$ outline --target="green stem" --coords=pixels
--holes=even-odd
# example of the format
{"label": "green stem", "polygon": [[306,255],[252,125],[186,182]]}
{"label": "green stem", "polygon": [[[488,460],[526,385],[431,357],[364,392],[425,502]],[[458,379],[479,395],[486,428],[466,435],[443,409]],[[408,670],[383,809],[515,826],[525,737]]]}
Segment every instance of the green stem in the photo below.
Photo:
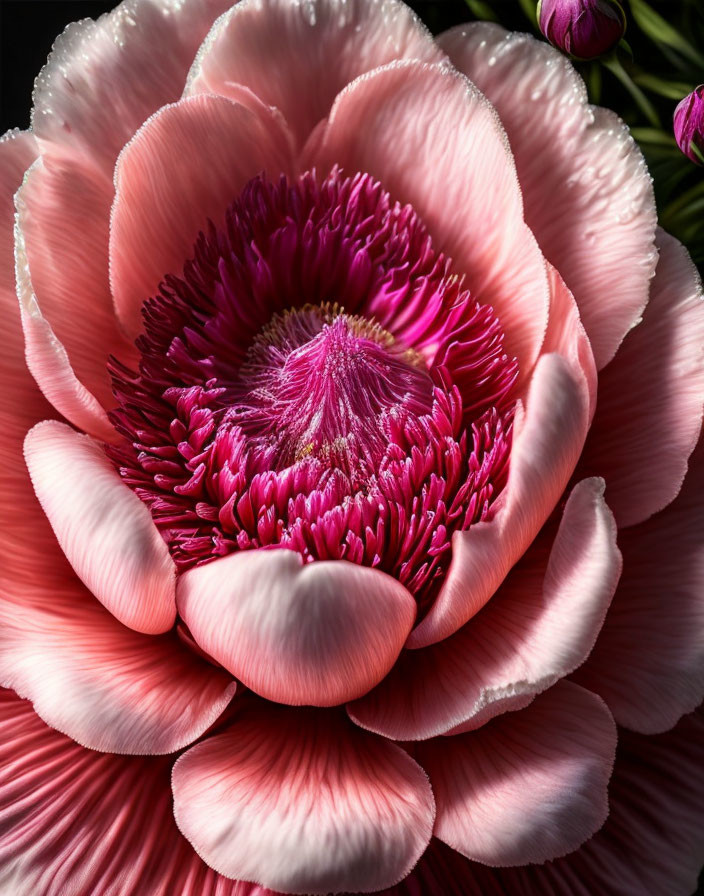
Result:
{"label": "green stem", "polygon": [[620,82],[631,95],[644,115],[652,126],[659,129],[661,126],[658,115],[653,105],[641,89],[637,86],[623,67],[615,53],[602,59],[603,64]]}

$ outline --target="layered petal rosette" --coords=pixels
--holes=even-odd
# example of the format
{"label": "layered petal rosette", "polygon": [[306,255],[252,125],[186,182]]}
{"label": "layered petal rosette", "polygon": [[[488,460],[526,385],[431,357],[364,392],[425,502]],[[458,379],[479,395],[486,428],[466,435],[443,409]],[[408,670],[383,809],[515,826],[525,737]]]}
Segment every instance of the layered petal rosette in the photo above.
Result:
{"label": "layered petal rosette", "polygon": [[657,227],[650,177],[628,130],[612,112],[590,106],[574,68],[548,44],[483,23],[455,29],[434,41],[411,11],[395,0],[127,0],[111,13],[67,28],[38,79],[31,131],[8,133],[0,144],[5,348],[2,358],[2,539],[0,641],[0,891],[18,896],[264,896],[268,894],[688,894],[701,864],[702,722],[694,711],[704,695],[703,456],[697,447],[704,399],[704,311],[700,282],[684,248]]}

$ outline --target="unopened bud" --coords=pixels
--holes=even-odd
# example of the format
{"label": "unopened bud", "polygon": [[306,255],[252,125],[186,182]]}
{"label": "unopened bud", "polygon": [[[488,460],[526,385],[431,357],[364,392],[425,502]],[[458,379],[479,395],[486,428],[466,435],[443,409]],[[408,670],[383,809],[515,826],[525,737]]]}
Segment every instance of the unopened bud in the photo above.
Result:
{"label": "unopened bud", "polygon": [[542,0],[538,4],[537,12],[540,29],[547,39],[555,46],[570,55],[580,59],[591,59],[602,55],[612,49],[622,38],[626,29],[626,17],[621,5],[615,0]]}
{"label": "unopened bud", "polygon": [[675,137],[679,147],[685,155],[698,164],[702,164],[702,158],[704,154],[704,85],[700,85],[680,102],[676,108],[673,119],[673,128]]}

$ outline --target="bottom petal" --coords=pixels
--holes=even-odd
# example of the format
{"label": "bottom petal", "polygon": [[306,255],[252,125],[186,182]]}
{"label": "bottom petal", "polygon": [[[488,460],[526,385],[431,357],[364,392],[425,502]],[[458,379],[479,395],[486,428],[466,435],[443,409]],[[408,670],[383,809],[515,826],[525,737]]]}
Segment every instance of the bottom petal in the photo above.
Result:
{"label": "bottom petal", "polygon": [[290,709],[270,704],[254,704],[237,717],[226,733],[209,738],[188,750],[175,764],[173,775],[174,810],[178,826],[208,864],[227,876],[252,880],[294,894],[357,892],[374,892],[405,877],[423,853],[431,837],[434,814],[433,797],[427,777],[413,759],[397,745],[355,728],[340,711]]}
{"label": "bottom petal", "polygon": [[616,729],[609,711],[599,697],[564,680],[540,696],[528,708],[499,717],[477,731],[423,742],[417,748],[418,760],[428,772],[437,803],[436,836],[460,852],[481,863],[501,867],[543,862],[575,850],[602,826],[608,813],[607,790],[616,744]]}

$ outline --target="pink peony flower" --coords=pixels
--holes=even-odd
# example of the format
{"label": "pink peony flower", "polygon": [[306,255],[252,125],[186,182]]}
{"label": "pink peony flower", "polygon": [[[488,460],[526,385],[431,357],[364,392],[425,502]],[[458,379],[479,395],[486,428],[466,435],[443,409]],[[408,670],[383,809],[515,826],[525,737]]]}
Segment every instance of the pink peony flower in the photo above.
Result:
{"label": "pink peony flower", "polygon": [[454,29],[434,41],[410,10],[397,0],[241,0],[126,0],[108,16],[68,27],[38,79],[31,132],[7,134],[1,143],[4,342],[2,359],[2,548],[0,616],[0,892],[23,896],[250,896],[280,893],[491,894],[689,894],[702,857],[702,719],[693,713],[704,695],[702,499],[704,456],[698,447],[704,392],[704,311],[700,282],[684,248],[657,227],[650,177],[628,130],[612,112],[588,106],[584,86],[568,62],[547,44],[482,23]]}

